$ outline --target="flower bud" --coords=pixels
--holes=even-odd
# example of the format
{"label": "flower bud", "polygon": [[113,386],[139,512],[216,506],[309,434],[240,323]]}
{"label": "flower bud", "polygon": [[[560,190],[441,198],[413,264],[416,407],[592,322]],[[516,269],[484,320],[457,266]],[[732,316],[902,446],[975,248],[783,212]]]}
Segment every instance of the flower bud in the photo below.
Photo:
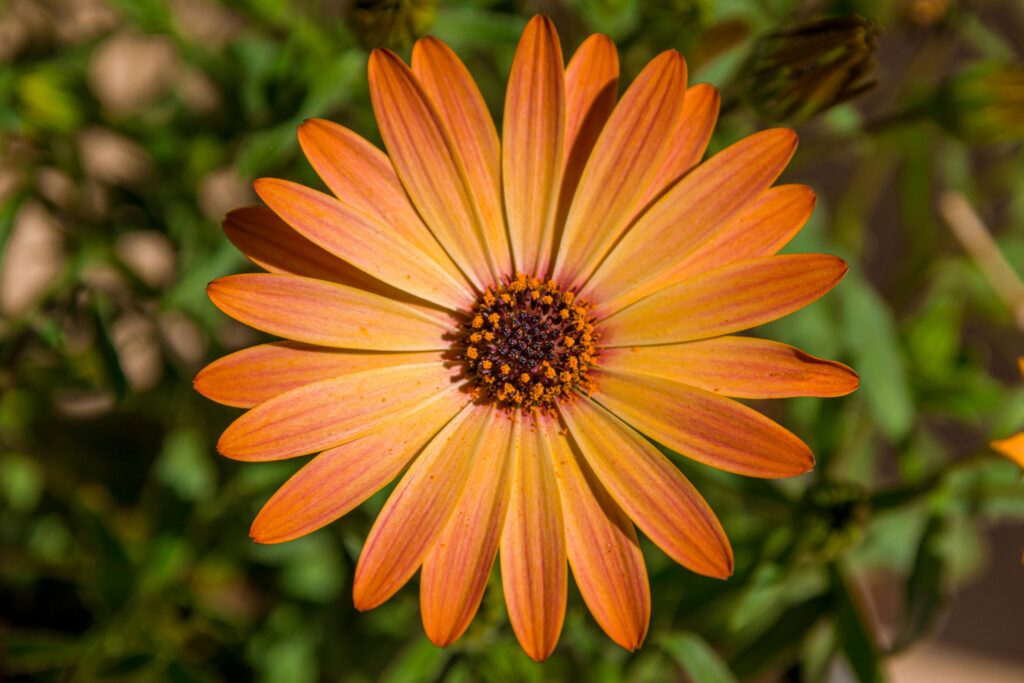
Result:
{"label": "flower bud", "polygon": [[425,34],[436,18],[438,0],[356,0],[349,16],[349,23],[359,41],[366,47],[385,47],[400,49],[409,45],[417,38]]}
{"label": "flower bud", "polygon": [[965,68],[945,81],[939,88],[933,108],[935,118],[949,133],[971,143],[986,144],[1024,140],[1024,64],[1009,64],[993,62],[979,62]]}

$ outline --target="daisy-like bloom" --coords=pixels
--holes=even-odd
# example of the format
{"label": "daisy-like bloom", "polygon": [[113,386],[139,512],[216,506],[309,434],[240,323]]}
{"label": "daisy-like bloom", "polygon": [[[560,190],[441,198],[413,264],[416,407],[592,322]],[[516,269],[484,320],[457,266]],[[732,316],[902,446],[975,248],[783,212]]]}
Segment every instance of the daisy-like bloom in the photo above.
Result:
{"label": "daisy-like bloom", "polygon": [[266,273],[226,276],[209,285],[208,295],[221,310],[245,324],[288,340],[238,351],[210,365],[195,379],[199,392],[221,403],[250,409],[226,429],[217,446],[224,456],[245,461],[277,460],[319,452],[266,503],[250,530],[257,543],[277,543],[312,532],[351,510],[404,471],[363,545],[354,579],[354,604],[362,611],[381,605],[419,571],[423,625],[431,640],[442,647],[460,637],[474,616],[497,556],[511,626],[526,653],[540,661],[554,650],[564,618],[569,567],[594,619],[615,642],[632,651],[644,641],[650,612],[648,580],[634,525],[674,560],[699,574],[725,579],[734,569],[729,541],[711,509],[687,479],[644,435],[694,460],[731,472],[769,478],[796,476],[813,468],[813,454],[798,437],[733,398],[844,395],[858,385],[852,370],[782,344],[732,334],[786,315],[816,300],[841,280],[847,265],[828,254],[776,255],[809,218],[815,195],[803,185],[772,186],[795,150],[796,134],[779,128],[749,136],[699,165],[717,116],[718,93],[704,84],[688,88],[685,61],[673,50],[657,56],[618,99],[618,56],[608,37],[590,36],[565,67],[557,34],[548,18],[535,17],[524,30],[509,77],[501,139],[469,71],[443,42],[425,37],[413,49],[411,68],[392,52],[375,50],[368,61],[371,96],[387,155],[344,127],[317,119],[300,126],[299,143],[332,195],[281,180],[261,179],[254,186],[267,206],[236,210],[224,222],[228,237]]}
{"label": "daisy-like bloom", "polygon": [[[991,448],[1023,468],[1024,468],[1024,432],[1020,432],[1008,438],[991,442]],[[1021,373],[1024,377],[1024,357],[1018,358],[1018,366]]]}

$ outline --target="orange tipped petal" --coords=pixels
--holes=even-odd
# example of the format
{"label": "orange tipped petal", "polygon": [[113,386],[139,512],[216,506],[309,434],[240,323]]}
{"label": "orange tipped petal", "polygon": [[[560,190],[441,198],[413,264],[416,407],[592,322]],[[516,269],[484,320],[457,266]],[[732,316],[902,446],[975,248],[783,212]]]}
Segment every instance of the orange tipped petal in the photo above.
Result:
{"label": "orange tipped petal", "polygon": [[648,190],[632,215],[633,219],[651,202],[676,183],[701,160],[713,132],[718,115],[720,103],[720,95],[717,89],[707,84],[698,84],[687,90],[677,130],[666,143],[669,147],[669,152],[649,186]]}
{"label": "orange tipped petal", "polygon": [[260,404],[238,418],[223,433],[217,446],[219,452],[229,458],[252,461],[276,460],[311,453],[343,444],[405,417],[431,400],[465,402],[470,398],[452,383],[456,371],[439,362],[371,369],[304,385]]}
{"label": "orange tipped petal", "polygon": [[727,396],[752,399],[783,398],[801,396],[834,397],[849,394],[859,386],[859,379],[851,369],[838,362],[820,359],[789,345],[755,338],[727,336],[681,344],[604,349],[601,353],[599,364],[610,371],[656,376]]}
{"label": "orange tipped petal", "polygon": [[390,425],[356,440],[321,453],[304,466],[283,485],[264,506],[252,524],[250,535],[258,543],[279,543],[300,537],[318,529],[346,514],[397,476],[409,461],[461,408],[460,402],[436,401],[411,414],[400,423]]}
{"label": "orange tipped petal", "polygon": [[246,348],[218,359],[201,370],[194,380],[194,388],[205,397],[226,405],[249,408],[298,387],[317,381],[367,369],[442,360],[441,352],[401,353],[371,353],[334,349],[292,342],[278,342]]}
{"label": "orange tipped petal", "polygon": [[599,370],[592,373],[597,385],[593,398],[645,435],[687,457],[721,470],[762,478],[781,478],[803,474],[813,468],[814,458],[808,446],[789,431],[758,412],[733,400],[677,382],[657,377]]}
{"label": "orange tipped petal", "polygon": [[1020,433],[1006,439],[994,441],[990,444],[992,448],[1012,461],[1024,469],[1024,433]]}
{"label": "orange tipped petal", "polygon": [[670,189],[642,215],[600,266],[580,294],[601,302],[605,311],[616,310],[666,286],[682,259],[700,245],[713,231],[768,188],[784,169],[796,148],[797,136],[792,130],[772,129],[749,136],[727,148],[696,168]]}
{"label": "orange tipped petal", "polygon": [[428,256],[453,279],[469,290],[468,283],[423,222],[412,205],[387,155],[355,133],[335,123],[321,119],[309,119],[299,126],[298,133],[299,142],[308,160],[334,195],[351,208],[369,216]]}
{"label": "orange tipped petal", "polygon": [[555,276],[573,286],[581,285],[627,228],[629,218],[644,195],[668,152],[667,140],[675,129],[682,109],[686,85],[686,64],[676,51],[666,51],[650,62],[624,94],[603,129],[584,170],[567,217],[555,269]]}
{"label": "orange tipped petal", "polygon": [[323,193],[292,182],[270,178],[255,181],[256,192],[266,204],[303,236],[329,252],[375,277],[429,301],[454,309],[464,308],[473,302],[473,294],[464,284],[453,278],[431,258],[401,236],[394,228]]}
{"label": "orange tipped petal", "polygon": [[409,580],[419,567],[450,516],[468,479],[468,474],[495,415],[495,411],[489,406],[468,405],[428,445],[402,478],[378,516],[363,547],[355,572],[353,595],[356,608],[362,611],[374,608],[388,599]]}
{"label": "orange tipped petal", "polygon": [[375,49],[369,58],[370,92],[379,128],[403,186],[435,236],[456,263],[479,290],[500,276],[498,264],[489,253],[486,236],[467,177],[467,171],[440,115],[411,71],[397,55],[384,49]]}
{"label": "orange tipped petal", "polygon": [[498,414],[474,458],[464,491],[451,517],[424,560],[420,582],[420,601],[423,624],[427,635],[434,644],[443,647],[459,638],[472,620],[480,604],[496,556],[507,507],[512,445],[512,420]]}
{"label": "orange tipped petal", "polygon": [[553,243],[565,134],[565,91],[563,59],[558,37],[550,18],[535,15],[524,30],[516,52],[508,82],[504,112],[502,162],[505,200],[511,243],[517,271],[544,276],[547,272]]}
{"label": "orange tipped petal", "polygon": [[603,345],[611,347],[677,343],[727,334],[751,328],[785,316],[808,305],[822,296],[836,285],[848,269],[845,262],[834,256],[818,254],[798,254],[768,257],[732,264],[689,279],[651,295],[612,315],[602,322]]}
{"label": "orange tipped petal", "polygon": [[561,411],[567,422],[573,439],[588,464],[609,493],[640,529],[673,560],[700,574],[720,578],[727,578],[733,572],[733,557],[730,544],[715,514],[685,476],[650,443],[614,415],[592,401],[582,397],[578,400],[562,404]]}
{"label": "orange tipped petal", "polygon": [[268,333],[296,341],[342,348],[397,351],[442,350],[451,344],[445,338],[453,325],[445,315],[424,307],[399,302],[363,290],[309,278],[275,274],[241,274],[227,276],[210,283],[206,291],[212,302],[225,313],[245,324]]}
{"label": "orange tipped petal", "polygon": [[518,443],[518,452],[514,459],[510,501],[501,539],[500,566],[506,604],[511,625],[522,648],[533,660],[542,661],[552,653],[560,636],[566,607],[568,574],[562,515],[547,431],[558,426],[554,423],[525,420],[517,413],[515,417]]}
{"label": "orange tipped petal", "polygon": [[566,436],[555,432],[550,438],[556,475],[563,509],[568,559],[580,591],[592,615],[609,637],[625,649],[633,651],[641,645],[647,631],[651,608],[649,587],[643,557],[632,522],[605,490],[584,460],[574,453]]}
{"label": "orange tipped petal", "polygon": [[475,200],[486,235],[488,247],[501,273],[510,273],[512,269],[511,255],[506,235],[501,193],[501,151],[499,139],[492,119],[478,87],[467,69],[451,48],[435,38],[427,37],[416,42],[412,54],[412,70],[420,84],[431,100],[450,135],[450,139],[466,170],[468,184]]}

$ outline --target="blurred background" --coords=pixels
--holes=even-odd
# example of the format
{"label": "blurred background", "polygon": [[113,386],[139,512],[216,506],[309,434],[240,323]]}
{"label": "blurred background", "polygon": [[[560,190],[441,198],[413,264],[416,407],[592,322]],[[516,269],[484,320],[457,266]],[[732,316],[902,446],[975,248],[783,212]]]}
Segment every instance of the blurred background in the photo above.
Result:
{"label": "blurred background", "polygon": [[[1024,492],[1019,468],[989,451],[987,442],[1024,428],[1024,385],[1015,363],[1024,350],[1024,66],[1024,5],[1018,0],[663,0],[294,0],[0,0],[0,680],[87,681],[699,681],[1024,681]],[[814,218],[790,250],[840,253],[853,268],[828,297],[764,332],[852,366],[862,375],[862,389],[844,399],[756,403],[809,442],[820,462],[813,475],[771,483],[724,474],[676,458],[718,513],[735,546],[737,572],[727,583],[697,577],[646,547],[655,605],[648,642],[635,654],[620,650],[601,634],[571,587],[566,626],[556,655],[540,666],[521,653],[509,628],[497,579],[465,638],[443,651],[422,636],[414,585],[367,615],[352,609],[351,580],[360,545],[387,493],[312,536],[279,546],[256,546],[246,532],[257,509],[301,462],[244,465],[215,455],[216,437],[237,413],[194,394],[190,379],[206,362],[261,338],[213,309],[203,289],[215,277],[251,268],[219,231],[225,211],[255,201],[249,182],[265,174],[321,186],[299,152],[294,130],[305,117],[330,117],[379,143],[366,88],[367,50],[385,44],[406,55],[415,37],[429,32],[450,43],[469,65],[497,117],[514,48],[525,21],[538,10],[555,18],[567,55],[592,31],[606,32],[620,45],[624,84],[661,49],[678,48],[687,56],[691,80],[720,87],[724,110],[709,153],[763,127],[789,124],[801,132],[801,148],[782,181],[809,183],[820,195]]]}

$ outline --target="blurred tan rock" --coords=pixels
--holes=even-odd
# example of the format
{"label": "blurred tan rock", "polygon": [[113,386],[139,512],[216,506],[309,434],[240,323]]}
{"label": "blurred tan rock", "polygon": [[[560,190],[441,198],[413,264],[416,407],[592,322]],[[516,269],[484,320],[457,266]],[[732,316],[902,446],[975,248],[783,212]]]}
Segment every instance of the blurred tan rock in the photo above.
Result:
{"label": "blurred tan rock", "polygon": [[61,271],[65,261],[64,238],[56,219],[39,201],[29,201],[22,206],[15,219],[12,232],[0,261],[0,313],[11,316],[21,314],[33,306],[46,291]]}
{"label": "blurred tan rock", "polygon": [[205,338],[201,329],[195,322],[184,313],[177,311],[171,311],[161,315],[158,321],[159,327],[166,343],[172,353],[184,364],[191,367],[196,367],[201,363],[205,356],[206,347]]}
{"label": "blurred tan rock", "polygon": [[34,43],[46,40],[49,34],[52,18],[44,5],[37,0],[9,0],[0,7],[0,60],[8,60],[19,54]]}
{"label": "blurred tan rock", "polygon": [[106,39],[95,51],[89,66],[89,84],[94,94],[107,109],[116,114],[125,114],[139,111],[153,100],[167,92],[176,74],[178,63],[177,51],[169,40],[162,37],[123,32]]}
{"label": "blurred tan rock", "polygon": [[88,419],[98,417],[109,412],[115,406],[115,400],[113,394],[107,390],[85,391],[75,391],[59,391],[55,393],[54,398],[55,407],[60,414],[74,419]]}
{"label": "blurred tan rock", "polygon": [[20,170],[15,167],[0,165],[0,202],[4,201],[16,192],[22,184],[22,174]]}
{"label": "blurred tan rock", "polygon": [[205,176],[200,183],[198,191],[198,203],[201,210],[206,217],[218,221],[229,211],[240,206],[255,203],[256,196],[249,182],[245,180],[231,167],[226,167],[214,171]]}
{"label": "blurred tan rock", "polygon": [[210,0],[170,0],[170,6],[173,19],[180,31],[187,39],[210,49],[218,49],[224,46],[241,31],[245,24],[244,18],[227,8]]}
{"label": "blurred tan rock", "polygon": [[163,371],[163,362],[156,325],[149,317],[138,313],[124,313],[113,323],[111,333],[112,340],[117,351],[120,366],[130,387],[135,391],[140,392],[150,389],[158,383]]}
{"label": "blurred tan rock", "polygon": [[220,107],[222,102],[221,94],[216,85],[204,72],[194,68],[182,67],[179,71],[176,83],[176,92],[187,108],[197,113],[208,113],[214,111]]}
{"label": "blurred tan rock", "polygon": [[115,242],[115,251],[119,259],[146,284],[154,288],[161,288],[171,283],[174,277],[176,260],[174,246],[166,236],[156,231],[134,231],[120,236]]}
{"label": "blurred tan rock", "polygon": [[70,176],[61,169],[54,167],[41,167],[36,172],[36,189],[46,199],[62,209],[69,209],[76,203],[78,196],[78,189]]}
{"label": "blurred tan rock", "polygon": [[89,289],[103,292],[117,298],[127,291],[128,285],[121,271],[109,263],[89,263],[82,269],[81,280]]}
{"label": "blurred tan rock", "polygon": [[61,0],[55,3],[55,20],[52,25],[56,39],[60,42],[68,44],[76,44],[86,41],[114,28],[117,24],[119,19],[117,12],[103,0]]}
{"label": "blurred tan rock", "polygon": [[76,142],[82,166],[88,175],[101,182],[113,185],[132,186],[145,182],[152,174],[152,163],[148,154],[141,146],[126,137],[106,128],[93,127],[85,130],[79,134]]}

